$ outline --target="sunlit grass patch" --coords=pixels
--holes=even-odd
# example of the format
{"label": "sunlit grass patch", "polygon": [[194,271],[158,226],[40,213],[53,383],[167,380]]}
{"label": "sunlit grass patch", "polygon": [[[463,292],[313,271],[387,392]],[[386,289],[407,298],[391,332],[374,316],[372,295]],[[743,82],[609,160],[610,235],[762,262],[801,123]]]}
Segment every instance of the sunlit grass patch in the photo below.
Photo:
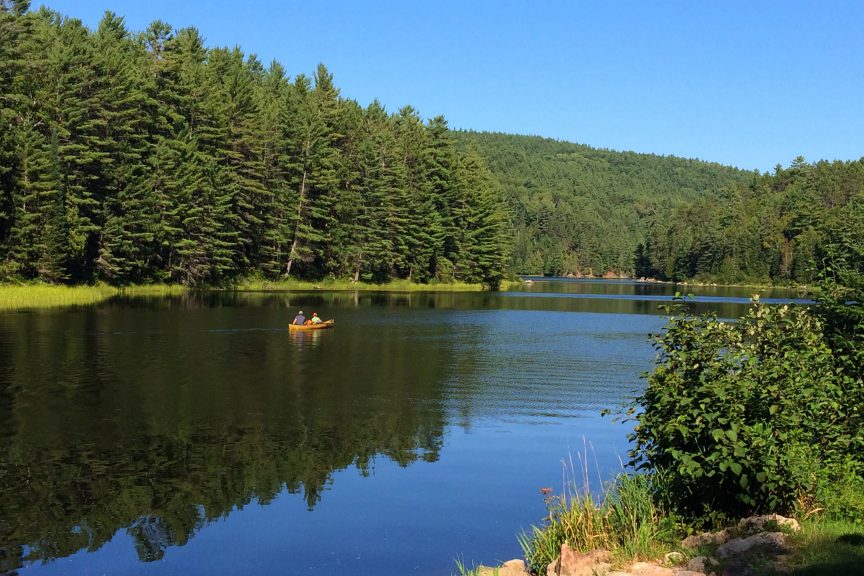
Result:
{"label": "sunlit grass patch", "polygon": [[247,280],[234,285],[232,289],[251,291],[303,291],[322,290],[345,291],[374,291],[397,292],[476,292],[485,290],[483,284],[452,283],[441,283],[419,284],[404,280],[396,280],[391,282],[380,284],[331,279],[312,282],[288,279],[279,281],[255,280]]}
{"label": "sunlit grass patch", "polygon": [[117,294],[128,296],[166,296],[183,294],[191,289],[181,285],[155,284],[153,285],[139,285],[115,288]]}
{"label": "sunlit grass patch", "polygon": [[794,551],[788,561],[785,573],[800,576],[825,576],[842,575],[847,576],[864,575],[864,525],[858,522],[822,519],[804,521],[800,532],[790,537]]}
{"label": "sunlit grass patch", "polygon": [[0,310],[33,309],[73,306],[93,305],[118,295],[133,296],[163,296],[176,295],[185,292],[187,288],[177,285],[144,285],[125,287],[116,287],[105,285],[64,286],[60,285],[36,284],[27,284],[15,285],[0,285]]}
{"label": "sunlit grass patch", "polygon": [[0,310],[6,310],[59,307],[81,305],[91,305],[105,300],[113,296],[117,293],[115,288],[103,285],[91,286],[61,286],[38,284],[28,285],[0,285]]}

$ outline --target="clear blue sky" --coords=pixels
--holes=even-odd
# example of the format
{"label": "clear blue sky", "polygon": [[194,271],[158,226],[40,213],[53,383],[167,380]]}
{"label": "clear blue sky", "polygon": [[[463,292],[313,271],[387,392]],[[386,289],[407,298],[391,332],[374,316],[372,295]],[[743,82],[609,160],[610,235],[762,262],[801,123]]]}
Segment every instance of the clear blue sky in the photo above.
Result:
{"label": "clear blue sky", "polygon": [[540,135],[605,148],[692,157],[765,172],[802,154],[808,161],[864,157],[864,0],[521,0],[383,0],[230,0],[53,0],[45,4],[65,15],[79,18],[93,29],[106,9],[124,16],[131,31],[142,31],[152,20],[161,19],[176,27],[196,26],[211,46],[240,46],[246,53],[256,53],[265,63],[278,59],[291,75],[312,73],[320,61],[328,67],[343,95],[366,105],[376,97],[392,112],[409,103],[425,117],[443,114],[454,128]]}

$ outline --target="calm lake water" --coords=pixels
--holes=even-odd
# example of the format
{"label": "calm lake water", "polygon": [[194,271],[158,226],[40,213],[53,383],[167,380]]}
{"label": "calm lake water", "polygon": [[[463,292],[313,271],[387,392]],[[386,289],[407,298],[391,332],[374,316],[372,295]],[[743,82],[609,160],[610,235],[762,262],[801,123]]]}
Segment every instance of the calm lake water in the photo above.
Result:
{"label": "calm lake water", "polygon": [[[544,517],[543,488],[562,489],[564,468],[587,458],[594,490],[618,470],[627,450],[627,425],[598,416],[601,408],[617,406],[642,385],[640,374],[650,368],[654,352],[648,337],[665,323],[657,307],[672,298],[673,286],[629,282],[543,281],[499,294],[259,293],[206,294],[164,298],[118,298],[96,306],[64,310],[0,313],[0,574],[39,575],[70,574],[257,574],[446,575],[456,573],[454,559],[488,564],[520,556],[516,534]],[[744,313],[750,290],[698,289],[695,307],[732,318]],[[287,324],[300,308],[338,321],[334,330],[289,334]],[[763,297],[790,298],[791,293],[763,293]]]}

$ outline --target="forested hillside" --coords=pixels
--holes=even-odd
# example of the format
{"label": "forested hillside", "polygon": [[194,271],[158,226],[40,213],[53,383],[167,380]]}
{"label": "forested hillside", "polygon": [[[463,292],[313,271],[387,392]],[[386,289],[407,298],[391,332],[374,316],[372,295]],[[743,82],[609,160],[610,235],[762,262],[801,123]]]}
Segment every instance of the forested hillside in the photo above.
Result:
{"label": "forested hillside", "polygon": [[290,79],[277,61],[267,66],[237,49],[208,49],[196,28],[176,30],[164,22],[154,22],[143,33],[131,34],[120,17],[108,12],[95,31],[47,9],[31,12],[27,0],[0,0],[0,275],[0,279],[35,279],[56,283],[106,282],[116,284],[159,282],[214,285],[246,276],[320,278],[328,276],[379,281],[405,277],[417,282],[458,280],[495,286],[505,273],[510,245],[508,220],[498,185],[477,154],[458,152],[445,119],[439,116],[425,123],[411,106],[389,115],[377,101],[365,108],[341,96],[330,74],[322,64],[311,78],[301,74]]}
{"label": "forested hillside", "polygon": [[502,185],[512,215],[515,239],[513,269],[522,273],[643,276],[666,280],[696,279],[729,282],[810,282],[816,278],[830,252],[830,246],[841,241],[843,235],[864,237],[864,161],[808,163],[799,157],[786,169],[778,166],[772,174],[753,173],[698,160],[595,149],[587,146],[536,137],[489,133],[459,132],[455,134],[461,146],[478,151]]}
{"label": "forested hillside", "polygon": [[514,269],[520,273],[598,275],[608,272],[630,276],[635,273],[635,252],[649,230],[668,219],[676,208],[700,201],[716,202],[724,188],[737,186],[752,180],[752,173],[703,161],[597,149],[587,146],[537,137],[490,133],[458,132],[457,138],[462,146],[478,150],[502,185],[514,220]]}
{"label": "forested hillside", "polygon": [[646,242],[638,248],[637,275],[677,280],[694,277],[729,282],[742,281],[810,283],[838,256],[837,246],[859,245],[864,236],[864,160],[808,163],[797,157],[788,168],[777,167],[773,173],[753,177],[748,184],[725,188],[716,200],[702,199],[677,208],[666,218],[654,222],[647,232]]}

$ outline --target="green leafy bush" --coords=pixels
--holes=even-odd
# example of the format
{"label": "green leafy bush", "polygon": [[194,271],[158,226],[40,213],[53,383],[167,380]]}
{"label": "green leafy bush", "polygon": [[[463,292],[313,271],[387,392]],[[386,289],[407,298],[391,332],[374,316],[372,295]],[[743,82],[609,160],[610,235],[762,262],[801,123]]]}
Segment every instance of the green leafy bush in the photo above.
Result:
{"label": "green leafy bush", "polygon": [[847,400],[861,383],[839,369],[833,353],[824,340],[822,322],[805,307],[765,306],[755,299],[747,315],[735,322],[721,322],[714,315],[690,316],[680,303],[662,334],[655,336],[659,362],[643,393],[630,407],[630,414],[635,415],[636,425],[632,437],[631,466],[656,472],[662,495],[672,509],[691,517],[738,517],[760,511],[789,512],[799,502],[809,501],[839,470],[848,475],[850,464],[860,472],[858,406]]}

